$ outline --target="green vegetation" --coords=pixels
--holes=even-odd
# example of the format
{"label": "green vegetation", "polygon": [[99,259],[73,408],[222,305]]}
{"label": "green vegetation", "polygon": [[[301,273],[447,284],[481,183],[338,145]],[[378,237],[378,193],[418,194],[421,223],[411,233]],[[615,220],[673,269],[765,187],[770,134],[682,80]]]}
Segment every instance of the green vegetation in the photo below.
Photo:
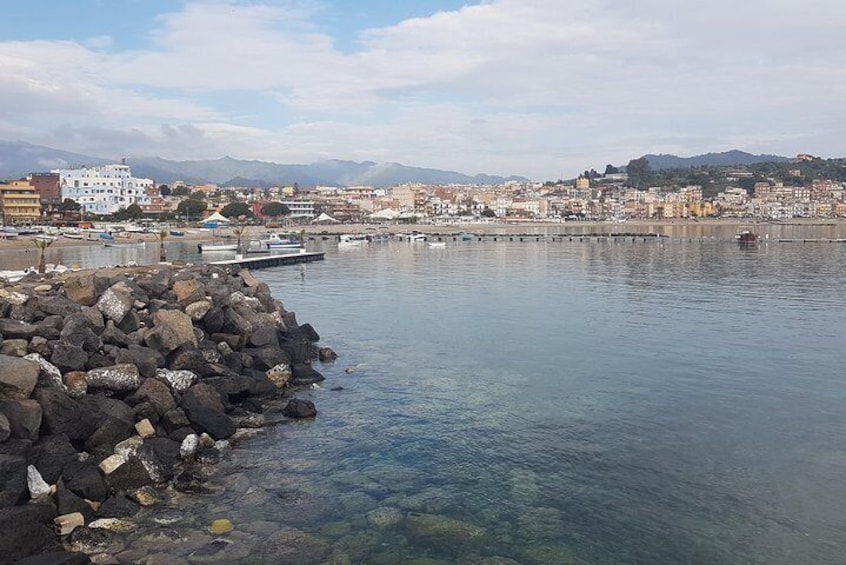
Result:
{"label": "green vegetation", "polygon": [[229,218],[238,218],[242,217],[251,218],[255,215],[247,204],[242,202],[233,202],[228,204],[221,210],[221,214]]}

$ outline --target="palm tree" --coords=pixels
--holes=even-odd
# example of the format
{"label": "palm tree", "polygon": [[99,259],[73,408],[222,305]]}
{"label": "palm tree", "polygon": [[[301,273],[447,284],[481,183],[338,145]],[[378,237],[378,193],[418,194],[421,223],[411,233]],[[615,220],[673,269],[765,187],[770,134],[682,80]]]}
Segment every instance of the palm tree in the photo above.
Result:
{"label": "palm tree", "polygon": [[40,250],[40,255],[38,269],[38,274],[44,274],[46,270],[46,249],[56,240],[49,238],[40,237],[33,240],[34,245]]}
{"label": "palm tree", "polygon": [[160,229],[156,235],[159,240],[160,244],[160,256],[159,261],[163,263],[166,262],[166,251],[164,245],[164,241],[168,236],[168,231],[164,229]]}
{"label": "palm tree", "polygon": [[237,237],[237,249],[236,253],[241,253],[241,239],[245,232],[245,228],[239,226],[233,230],[233,234]]}

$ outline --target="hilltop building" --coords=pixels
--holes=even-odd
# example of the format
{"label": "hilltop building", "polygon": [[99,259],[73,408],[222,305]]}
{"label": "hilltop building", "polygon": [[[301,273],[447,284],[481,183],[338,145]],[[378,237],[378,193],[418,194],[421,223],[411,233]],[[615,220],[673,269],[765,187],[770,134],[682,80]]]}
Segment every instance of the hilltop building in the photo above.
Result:
{"label": "hilltop building", "polygon": [[150,206],[150,198],[146,191],[155,187],[152,180],[133,177],[129,166],[122,164],[114,164],[98,167],[84,167],[76,169],[57,169],[50,172],[59,174],[62,199],[69,199],[78,203],[86,213],[102,215],[110,214],[134,204],[141,206]]}

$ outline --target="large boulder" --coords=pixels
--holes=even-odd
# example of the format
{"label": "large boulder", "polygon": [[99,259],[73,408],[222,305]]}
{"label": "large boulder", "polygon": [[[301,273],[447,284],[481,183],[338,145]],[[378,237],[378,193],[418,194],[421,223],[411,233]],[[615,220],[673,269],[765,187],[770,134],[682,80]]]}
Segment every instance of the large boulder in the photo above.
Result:
{"label": "large boulder", "polygon": [[0,413],[4,414],[9,420],[10,430],[11,437],[35,441],[38,439],[42,420],[42,409],[40,404],[36,400],[30,399],[16,399],[0,401]]}
{"label": "large boulder", "polygon": [[28,498],[27,477],[27,462],[24,456],[12,454],[0,454],[0,507],[11,506],[19,504]]}
{"label": "large boulder", "polygon": [[89,404],[95,404],[99,416],[97,428],[85,442],[86,450],[90,452],[110,452],[116,444],[128,438],[134,434],[135,414],[134,410],[122,401],[100,395],[92,396]]}
{"label": "large boulder", "polygon": [[0,334],[6,339],[30,339],[34,336],[39,334],[39,326],[29,323],[12,319],[4,318],[0,320]]}
{"label": "large boulder", "polygon": [[134,394],[127,399],[128,403],[135,405],[143,403],[149,403],[155,410],[158,415],[162,416],[177,406],[169,387],[163,381],[153,378],[147,378],[141,385]]}
{"label": "large boulder", "polygon": [[165,352],[170,352],[185,344],[198,345],[191,318],[183,312],[176,310],[158,310],[154,316],[154,327],[145,337],[146,346]]}
{"label": "large boulder", "polygon": [[313,402],[306,400],[294,398],[296,399],[291,399],[282,411],[283,415],[290,418],[299,419],[316,417],[317,411]]}
{"label": "large boulder", "polygon": [[235,432],[236,426],[232,419],[224,413],[224,407],[219,394],[213,386],[203,383],[199,383],[188,389],[183,395],[181,405],[192,424],[209,434],[214,440],[230,438]]}
{"label": "large boulder", "polygon": [[30,353],[23,358],[38,363],[40,369],[38,382],[40,386],[49,386],[53,387],[64,388],[61,371],[54,365],[48,361],[41,355],[37,353]]}
{"label": "large boulder", "polygon": [[77,452],[65,434],[42,436],[32,450],[31,462],[37,469],[46,482],[53,485],[59,479],[66,464],[77,459]]}
{"label": "large boulder", "polygon": [[0,355],[0,400],[7,399],[25,399],[29,397],[38,382],[38,377],[40,370],[39,364],[33,361],[5,355]]}
{"label": "large boulder", "polygon": [[89,356],[83,348],[83,347],[60,342],[54,347],[49,361],[63,372],[84,370]]}
{"label": "large boulder", "polygon": [[63,317],[67,317],[72,315],[81,311],[80,304],[63,296],[56,295],[39,297],[38,302],[38,309],[43,312],[50,315],[57,315]]}
{"label": "large boulder", "polygon": [[93,306],[97,301],[98,294],[94,284],[94,274],[90,271],[84,271],[80,273],[71,275],[66,278],[63,288],[65,295],[71,300],[81,305],[88,306]]}
{"label": "large boulder", "polygon": [[166,361],[163,355],[154,349],[135,344],[131,344],[125,349],[121,349],[115,357],[116,364],[132,364],[136,366],[141,376],[145,378],[153,377],[156,373],[157,368],[165,366]]}
{"label": "large boulder", "polygon": [[100,471],[95,461],[91,458],[84,461],[74,460],[67,462],[63,470],[62,476],[67,487],[69,489],[79,496],[86,499],[96,501],[104,501],[109,495],[109,488],[103,479]]}
{"label": "large boulder", "polygon": [[130,287],[122,281],[108,288],[97,301],[96,306],[106,319],[113,320],[117,325],[121,322],[126,314],[132,309],[133,303],[132,291]]}
{"label": "large boulder", "polygon": [[70,397],[66,392],[53,388],[40,388],[35,390],[33,397],[42,406],[42,433],[46,435],[51,434],[64,434],[73,441],[84,441],[90,437],[97,427],[97,421],[78,400]]}
{"label": "large boulder", "polygon": [[196,279],[187,279],[174,282],[172,289],[179,305],[184,307],[195,302],[205,299],[205,287]]}
{"label": "large boulder", "polygon": [[115,392],[122,392],[135,390],[141,385],[141,380],[138,368],[134,365],[130,364],[121,364],[117,365],[89,370],[86,375],[86,383],[89,388],[103,389]]}
{"label": "large boulder", "polygon": [[[4,508],[0,509],[0,556],[4,563],[17,563],[28,556],[62,550],[59,540],[52,530],[52,522],[56,515],[56,509],[51,505],[39,504]],[[55,561],[46,561],[43,563],[55,563]]]}

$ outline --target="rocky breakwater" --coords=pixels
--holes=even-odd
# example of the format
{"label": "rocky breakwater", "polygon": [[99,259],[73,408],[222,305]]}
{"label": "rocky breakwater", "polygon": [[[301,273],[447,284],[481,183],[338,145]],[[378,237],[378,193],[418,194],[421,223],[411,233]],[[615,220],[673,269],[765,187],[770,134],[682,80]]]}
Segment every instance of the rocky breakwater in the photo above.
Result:
{"label": "rocky breakwater", "polygon": [[138,527],[131,518],[144,507],[154,506],[167,489],[201,493],[207,466],[219,461],[241,429],[261,427],[265,422],[265,408],[274,403],[282,409],[280,419],[313,417],[316,413],[313,403],[292,397],[291,390],[323,380],[310,361],[335,357],[332,350],[315,346],[319,337],[309,324],[303,325],[247,271],[238,272],[210,266],[157,266],[83,271],[62,276],[30,274],[17,284],[0,286],[0,563],[114,563],[121,544],[113,539]]}

